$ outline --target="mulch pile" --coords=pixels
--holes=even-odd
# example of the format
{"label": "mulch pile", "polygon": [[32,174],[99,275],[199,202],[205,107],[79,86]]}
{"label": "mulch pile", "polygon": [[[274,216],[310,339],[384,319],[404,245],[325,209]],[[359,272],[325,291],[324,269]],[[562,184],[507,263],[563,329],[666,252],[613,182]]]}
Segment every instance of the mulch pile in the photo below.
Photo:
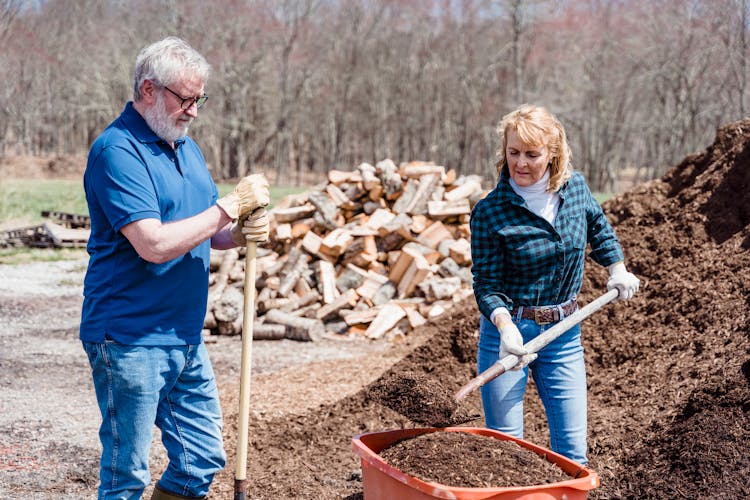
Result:
{"label": "mulch pile", "polygon": [[[602,486],[590,493],[590,498],[748,498],[750,490],[750,254],[750,119],[720,128],[714,144],[704,152],[688,157],[663,177],[607,202],[605,208],[625,249],[628,267],[642,279],[641,291],[633,300],[608,306],[583,322],[589,386],[589,465],[602,477]],[[251,422],[252,457],[263,457],[250,463],[248,477],[252,478],[251,498],[362,498],[359,461],[351,451],[351,437],[362,432],[420,426],[416,410],[383,404],[383,380],[415,380],[421,388],[451,394],[475,375],[478,312],[471,299],[415,332],[422,343],[378,380],[355,395],[291,418]],[[526,403],[526,440],[548,447],[544,413],[532,385]],[[585,304],[605,291],[606,271],[589,262],[579,303]],[[482,414],[477,394],[472,394],[458,409],[468,416]],[[236,416],[227,415],[226,427],[236,429]],[[482,426],[481,417],[468,424]]]}

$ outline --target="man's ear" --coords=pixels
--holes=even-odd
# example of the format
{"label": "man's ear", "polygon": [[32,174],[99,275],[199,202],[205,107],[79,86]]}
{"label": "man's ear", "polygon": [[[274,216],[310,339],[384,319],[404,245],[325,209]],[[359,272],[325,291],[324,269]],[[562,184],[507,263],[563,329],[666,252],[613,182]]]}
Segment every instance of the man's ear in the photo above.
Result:
{"label": "man's ear", "polygon": [[156,95],[157,87],[151,80],[144,80],[141,86],[141,96],[144,103],[150,105],[154,103],[156,99]]}

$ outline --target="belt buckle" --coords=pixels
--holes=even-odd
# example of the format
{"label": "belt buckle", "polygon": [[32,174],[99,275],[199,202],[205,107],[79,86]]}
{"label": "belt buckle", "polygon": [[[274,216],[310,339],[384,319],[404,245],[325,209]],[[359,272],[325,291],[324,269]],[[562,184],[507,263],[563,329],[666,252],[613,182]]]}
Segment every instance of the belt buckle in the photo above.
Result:
{"label": "belt buckle", "polygon": [[553,321],[545,321],[540,313],[542,313],[546,312],[546,309],[542,308],[538,308],[534,310],[534,318],[535,322],[539,325],[544,325],[549,324]]}

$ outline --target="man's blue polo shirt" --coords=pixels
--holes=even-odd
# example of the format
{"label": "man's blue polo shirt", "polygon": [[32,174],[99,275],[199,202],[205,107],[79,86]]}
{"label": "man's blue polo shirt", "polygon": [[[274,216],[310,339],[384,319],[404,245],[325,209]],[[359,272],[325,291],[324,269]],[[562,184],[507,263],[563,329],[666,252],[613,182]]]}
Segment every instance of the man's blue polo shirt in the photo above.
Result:
{"label": "man's blue polo shirt", "polygon": [[150,263],[142,259],[120,231],[125,225],[141,219],[154,218],[166,223],[194,216],[215,204],[218,194],[199,147],[188,137],[178,140],[174,150],[153,132],[129,102],[122,113],[96,140],[91,148],[84,177],[84,185],[91,221],[91,233],[87,247],[90,258],[85,280],[80,337],[83,341],[102,342],[106,339],[129,345],[180,345],[200,343],[207,301],[210,248],[210,241],[205,241],[184,255],[162,264]]}

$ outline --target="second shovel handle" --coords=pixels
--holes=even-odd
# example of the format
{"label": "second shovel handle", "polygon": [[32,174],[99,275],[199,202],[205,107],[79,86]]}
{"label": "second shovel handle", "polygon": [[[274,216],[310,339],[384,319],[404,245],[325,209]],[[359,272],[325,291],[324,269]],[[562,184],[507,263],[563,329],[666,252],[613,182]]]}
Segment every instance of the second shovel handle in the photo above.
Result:
{"label": "second shovel handle", "polygon": [[[618,289],[612,289],[564,319],[525,344],[524,348],[530,353],[535,353],[547,345],[562,334],[619,296]],[[511,369],[519,362],[519,356],[509,354],[463,386],[454,396],[456,401],[462,401],[468,394],[482,386],[491,380]]]}

